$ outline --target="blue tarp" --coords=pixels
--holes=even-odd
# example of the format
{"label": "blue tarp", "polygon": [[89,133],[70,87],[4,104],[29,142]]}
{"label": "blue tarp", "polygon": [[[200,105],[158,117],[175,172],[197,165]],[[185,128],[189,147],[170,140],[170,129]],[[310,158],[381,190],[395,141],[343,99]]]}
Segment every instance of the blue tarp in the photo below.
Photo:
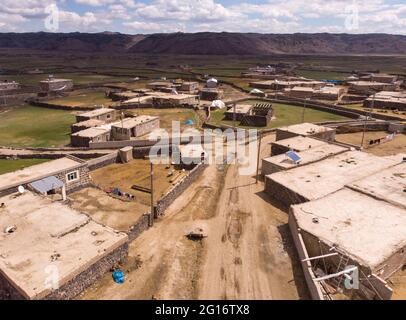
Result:
{"label": "blue tarp", "polygon": [[64,186],[64,184],[61,180],[57,179],[54,175],[49,177],[45,178],[31,183],[31,185],[37,192],[42,193],[46,193],[53,190],[60,188]]}
{"label": "blue tarp", "polygon": [[189,119],[185,121],[184,124],[189,125],[193,125],[194,124],[193,120]]}
{"label": "blue tarp", "polygon": [[113,279],[116,283],[120,284],[124,283],[125,279],[125,277],[124,272],[120,270],[117,270],[113,272],[112,277],[113,275]]}

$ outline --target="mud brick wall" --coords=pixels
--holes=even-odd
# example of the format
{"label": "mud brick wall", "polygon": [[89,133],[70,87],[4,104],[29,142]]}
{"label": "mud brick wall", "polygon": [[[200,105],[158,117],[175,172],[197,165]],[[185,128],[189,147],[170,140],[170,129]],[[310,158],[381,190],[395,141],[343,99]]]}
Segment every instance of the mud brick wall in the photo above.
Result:
{"label": "mud brick wall", "polygon": [[176,185],[157,202],[155,210],[155,215],[157,216],[162,215],[170,204],[179,196],[199,177],[206,167],[208,165],[200,164],[193,168],[187,176]]}
{"label": "mud brick wall", "polygon": [[288,207],[293,204],[297,204],[309,201],[309,200],[291,190],[285,186],[282,185],[276,182],[268,177],[266,177],[265,180],[265,192],[267,193],[273,198],[279,201]]}
{"label": "mud brick wall", "polygon": [[68,300],[73,298],[79,294],[98,280],[116,264],[128,255],[128,243],[125,243],[103,258],[91,266],[86,270],[65,284],[60,288],[47,295],[44,299],[49,300]]}
{"label": "mud brick wall", "polygon": [[142,234],[142,232],[143,232],[148,229],[149,225],[149,213],[146,213],[132,226],[127,234],[128,234],[129,242],[133,241],[134,240]]}

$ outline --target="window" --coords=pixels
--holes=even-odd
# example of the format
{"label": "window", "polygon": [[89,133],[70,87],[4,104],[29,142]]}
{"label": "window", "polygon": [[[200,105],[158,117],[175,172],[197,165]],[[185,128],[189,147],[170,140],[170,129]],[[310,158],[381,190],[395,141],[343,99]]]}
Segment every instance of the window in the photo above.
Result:
{"label": "window", "polygon": [[66,179],[68,183],[71,182],[73,182],[79,180],[79,173],[78,171],[75,171],[71,172],[66,175]]}

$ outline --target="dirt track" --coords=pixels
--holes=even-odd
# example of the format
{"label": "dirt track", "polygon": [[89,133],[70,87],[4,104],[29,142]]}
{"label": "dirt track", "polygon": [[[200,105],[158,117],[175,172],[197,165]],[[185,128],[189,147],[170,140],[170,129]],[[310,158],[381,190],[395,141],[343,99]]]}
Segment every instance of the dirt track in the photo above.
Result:
{"label": "dirt track", "polygon": [[[299,265],[290,261],[297,261],[288,230],[286,213],[271,205],[263,192],[263,182],[256,184],[253,176],[239,176],[237,166],[231,165],[225,170],[220,170],[213,165],[207,168],[201,178],[170,206],[165,216],[159,219],[152,228],[146,231],[131,244],[128,262],[122,267],[126,274],[126,282],[122,285],[114,284],[109,273],[99,282],[80,297],[87,299],[230,299],[289,299],[308,298]],[[185,238],[185,233],[195,225],[203,226],[208,232],[208,237],[202,241],[192,241]]]}

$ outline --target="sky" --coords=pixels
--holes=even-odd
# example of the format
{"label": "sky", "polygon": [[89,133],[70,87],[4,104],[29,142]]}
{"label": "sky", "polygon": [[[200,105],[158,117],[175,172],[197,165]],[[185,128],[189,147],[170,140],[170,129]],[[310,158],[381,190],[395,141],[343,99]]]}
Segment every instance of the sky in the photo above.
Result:
{"label": "sky", "polygon": [[309,33],[327,32],[336,33],[386,33],[406,35],[406,0],[244,0],[240,1],[234,0],[0,0],[0,32],[34,32],[38,31],[55,32],[99,32],[108,31],[129,34],[142,34],[180,32],[201,32],[206,31],[223,32],[296,33],[296,32]]}

